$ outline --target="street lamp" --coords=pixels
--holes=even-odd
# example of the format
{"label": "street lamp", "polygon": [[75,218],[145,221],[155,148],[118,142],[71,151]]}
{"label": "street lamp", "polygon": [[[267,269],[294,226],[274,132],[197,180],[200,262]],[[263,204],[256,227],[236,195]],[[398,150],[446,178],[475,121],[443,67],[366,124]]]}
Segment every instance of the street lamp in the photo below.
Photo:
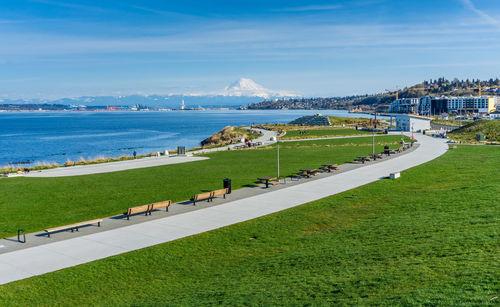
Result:
{"label": "street lamp", "polygon": [[404,141],[403,126],[403,118],[401,117],[400,121],[401,137],[401,145],[404,145]]}
{"label": "street lamp", "polygon": [[277,165],[276,179],[279,183],[280,179],[280,138],[279,140],[280,133],[280,129],[278,129],[278,133],[276,135],[276,161],[277,159],[276,167]]}
{"label": "street lamp", "polygon": [[374,116],[374,124],[372,130],[372,157],[375,157],[375,136],[376,120],[376,111],[375,109]]}
{"label": "street lamp", "polygon": [[280,170],[279,157],[280,159],[279,150],[279,134],[280,132],[279,129],[276,137],[277,141],[277,180],[279,183],[280,179]]}

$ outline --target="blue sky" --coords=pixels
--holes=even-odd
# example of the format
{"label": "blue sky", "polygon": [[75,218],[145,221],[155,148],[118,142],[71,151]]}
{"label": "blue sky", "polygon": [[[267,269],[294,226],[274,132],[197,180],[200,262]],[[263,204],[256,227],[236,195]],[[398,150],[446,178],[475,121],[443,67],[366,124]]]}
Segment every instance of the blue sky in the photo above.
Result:
{"label": "blue sky", "polygon": [[370,0],[338,1],[262,1],[213,1],[107,0],[94,1],[30,0],[0,0],[0,98],[51,98],[90,95],[119,95],[130,94],[211,92],[219,90],[240,77],[250,78],[268,88],[292,91],[308,96],[332,96],[380,92],[387,88],[403,87],[431,78],[481,78],[500,77],[500,0],[422,0],[418,1]]}

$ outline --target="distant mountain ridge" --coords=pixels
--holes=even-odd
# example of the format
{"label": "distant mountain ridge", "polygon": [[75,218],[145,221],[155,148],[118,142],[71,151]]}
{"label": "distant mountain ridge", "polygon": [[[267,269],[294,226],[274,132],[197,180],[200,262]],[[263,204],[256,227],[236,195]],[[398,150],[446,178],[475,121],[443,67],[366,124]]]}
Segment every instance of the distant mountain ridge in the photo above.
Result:
{"label": "distant mountain ridge", "polygon": [[296,97],[299,95],[284,91],[279,91],[268,89],[248,78],[241,78],[220,91],[204,93],[171,94],[165,95],[142,95],[106,96],[85,96],[73,98],[63,98],[51,100],[45,99],[0,99],[0,104],[50,104],[80,106],[127,106],[140,105],[159,108],[178,108],[184,100],[186,107],[237,107],[251,103],[259,102],[265,99],[288,97]]}
{"label": "distant mountain ridge", "polygon": [[[126,106],[139,105],[158,108],[179,108],[184,99],[186,107],[233,107],[246,106],[250,109],[351,109],[360,106],[364,109],[369,110],[381,106],[390,104],[396,97],[396,90],[383,93],[338,97],[304,98],[294,92],[268,89],[248,78],[241,78],[220,91],[208,93],[200,93],[157,95],[96,96],[84,96],[76,98],[64,98],[52,100],[44,99],[0,99],[0,104],[38,105],[43,104],[81,106]],[[464,80],[439,78],[434,80],[425,81],[416,85],[398,90],[398,97],[403,98],[412,98],[426,96],[447,95],[454,96],[477,95],[479,83],[483,93],[489,95],[500,95],[500,80],[497,78],[484,81],[470,79]]]}

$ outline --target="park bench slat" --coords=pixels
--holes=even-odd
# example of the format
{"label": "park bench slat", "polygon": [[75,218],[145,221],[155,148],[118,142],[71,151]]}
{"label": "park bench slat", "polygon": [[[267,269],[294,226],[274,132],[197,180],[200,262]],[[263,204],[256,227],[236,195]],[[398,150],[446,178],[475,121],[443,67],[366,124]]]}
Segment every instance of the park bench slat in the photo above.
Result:
{"label": "park bench slat", "polygon": [[150,209],[150,205],[148,204],[149,205],[144,205],[128,208],[126,212],[122,213],[127,216],[127,220],[129,220],[130,215],[136,214],[139,213],[145,213],[147,216]]}
{"label": "park bench slat", "polygon": [[225,189],[221,189],[212,191],[212,198],[219,196],[223,196],[224,200],[226,198],[226,194],[230,193],[228,188],[223,188]]}
{"label": "park bench slat", "polygon": [[168,209],[172,202],[171,200],[167,200],[167,201],[158,202],[154,203],[151,204],[149,210],[149,215],[151,215],[151,213],[154,209],[155,210],[163,208],[166,208],[166,212],[168,212]]}
{"label": "park bench slat", "polygon": [[196,201],[206,200],[209,202],[210,202],[213,194],[213,192],[206,192],[204,193],[196,194],[190,199],[193,203],[194,206],[196,203]]}

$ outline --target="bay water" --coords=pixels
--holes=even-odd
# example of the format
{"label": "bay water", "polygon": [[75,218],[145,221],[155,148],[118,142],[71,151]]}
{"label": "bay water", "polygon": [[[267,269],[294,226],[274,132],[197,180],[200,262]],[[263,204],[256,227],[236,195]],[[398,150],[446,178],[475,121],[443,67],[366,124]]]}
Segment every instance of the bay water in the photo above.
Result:
{"label": "bay water", "polygon": [[75,161],[81,158],[90,159],[101,157],[118,157],[122,155],[132,155],[134,149],[138,155],[184,146],[191,148],[199,146],[202,140],[219,131],[226,126],[235,126],[270,123],[287,123],[301,116],[319,113],[327,115],[350,117],[370,117],[370,115],[350,113],[343,110],[209,110],[200,111],[180,111],[148,112],[38,112],[0,113],[0,167],[11,164],[19,166],[18,162],[29,162],[30,166],[39,163],[63,163],[69,160]]}

